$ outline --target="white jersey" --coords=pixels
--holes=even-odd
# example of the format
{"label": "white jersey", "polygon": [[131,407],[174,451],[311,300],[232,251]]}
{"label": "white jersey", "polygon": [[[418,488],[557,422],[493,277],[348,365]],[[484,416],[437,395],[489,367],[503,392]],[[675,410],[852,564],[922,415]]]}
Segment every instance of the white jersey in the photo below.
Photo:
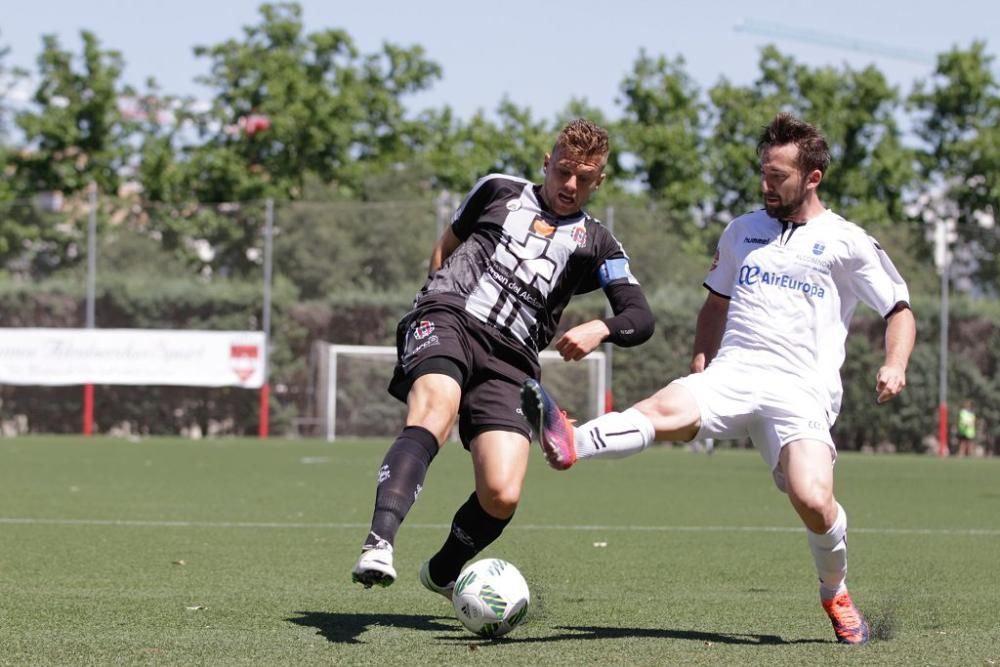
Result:
{"label": "white jersey", "polygon": [[726,327],[715,362],[737,362],[788,374],[797,385],[809,387],[829,410],[830,424],[839,412],[842,390],[839,370],[843,362],[848,325],[859,300],[886,317],[898,303],[909,303],[908,288],[882,247],[862,229],[828,210],[802,224],[776,220],[762,209],[731,220],[720,239],[716,256],[704,285],[717,294],[730,298]]}

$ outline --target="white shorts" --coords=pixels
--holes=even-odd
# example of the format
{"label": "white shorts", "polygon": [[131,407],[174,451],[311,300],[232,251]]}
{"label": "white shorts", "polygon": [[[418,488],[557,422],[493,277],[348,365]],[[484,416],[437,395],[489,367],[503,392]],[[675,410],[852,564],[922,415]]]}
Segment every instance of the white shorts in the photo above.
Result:
{"label": "white shorts", "polygon": [[674,381],[692,393],[699,407],[702,424],[695,439],[710,437],[724,439],[749,437],[771,470],[775,483],[781,491],[785,491],[785,477],[779,466],[780,449],[788,443],[805,439],[823,442],[829,446],[832,459],[836,461],[836,449],[830,434],[832,419],[818,392],[805,381],[788,374],[736,363],[713,362],[704,372],[692,374]]}

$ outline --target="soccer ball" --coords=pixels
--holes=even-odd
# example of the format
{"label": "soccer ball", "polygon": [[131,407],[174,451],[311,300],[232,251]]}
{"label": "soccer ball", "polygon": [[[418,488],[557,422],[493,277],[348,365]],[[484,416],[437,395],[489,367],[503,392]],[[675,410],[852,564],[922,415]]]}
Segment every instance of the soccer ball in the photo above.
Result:
{"label": "soccer ball", "polygon": [[482,637],[495,638],[506,634],[525,620],[530,600],[530,595],[527,583],[517,568],[509,562],[499,559],[482,559],[471,564],[462,570],[453,589],[453,603],[456,616],[467,629]]}

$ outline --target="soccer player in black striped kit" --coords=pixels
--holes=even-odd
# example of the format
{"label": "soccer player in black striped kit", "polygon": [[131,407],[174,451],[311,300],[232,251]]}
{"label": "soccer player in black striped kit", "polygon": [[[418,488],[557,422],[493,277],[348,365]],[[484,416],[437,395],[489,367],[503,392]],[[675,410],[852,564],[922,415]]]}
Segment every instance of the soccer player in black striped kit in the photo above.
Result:
{"label": "soccer player in black striped kit", "polygon": [[397,330],[398,361],[388,391],[408,406],[405,426],[391,446],[380,467],[371,527],[352,572],[352,580],[367,587],[391,585],[397,577],[392,555],[397,531],[421,490],[427,469],[458,419],[460,439],[473,458],[475,490],[457,511],[444,544],[419,570],[420,582],[428,589],[450,599],[453,584],[463,565],[499,537],[517,509],[528,461],[530,430],[519,405],[522,380],[540,377],[538,354],[553,338],[563,310],[574,295],[603,289],[615,315],[585,322],[566,331],[554,345],[566,361],[578,361],[607,341],[622,346],[638,345],[653,335],[653,316],[623,248],[610,232],[582,208],[604,180],[608,153],[608,134],[593,123],[579,118],[564,127],[543,162],[544,178],[541,184],[495,173],[477,181],[432,251],[428,278]]}

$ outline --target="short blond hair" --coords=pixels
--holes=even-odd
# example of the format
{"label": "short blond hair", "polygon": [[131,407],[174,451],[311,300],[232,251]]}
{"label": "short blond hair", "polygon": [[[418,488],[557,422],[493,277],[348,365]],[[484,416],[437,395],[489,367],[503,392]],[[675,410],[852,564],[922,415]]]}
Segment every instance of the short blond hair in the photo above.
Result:
{"label": "short blond hair", "polygon": [[553,149],[553,153],[558,150],[572,156],[597,162],[602,165],[606,164],[609,152],[609,139],[607,131],[586,119],[578,118],[568,123],[560,132],[556,139]]}

